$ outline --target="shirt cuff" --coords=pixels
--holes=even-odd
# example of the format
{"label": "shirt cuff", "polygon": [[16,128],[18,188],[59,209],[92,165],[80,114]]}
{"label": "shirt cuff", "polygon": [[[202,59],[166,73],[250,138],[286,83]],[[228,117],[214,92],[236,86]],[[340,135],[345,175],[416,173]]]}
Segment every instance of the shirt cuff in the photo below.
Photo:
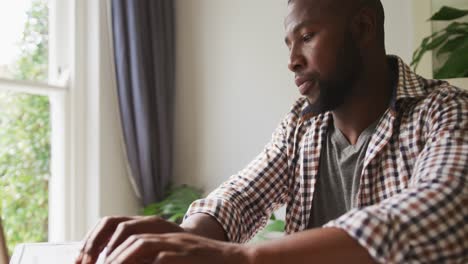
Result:
{"label": "shirt cuff", "polygon": [[185,216],[184,215],[184,220],[195,214],[202,213],[207,214],[213,217],[217,220],[224,230],[226,234],[229,241],[232,242],[243,243],[249,239],[244,236],[240,235],[246,233],[245,227],[241,223],[241,215],[239,211],[232,205],[227,201],[222,199],[216,198],[208,198],[194,201],[189,208]]}
{"label": "shirt cuff", "polygon": [[354,209],[338,218],[327,223],[324,227],[332,227],[342,229],[368,251],[372,258],[379,263],[401,263],[403,260],[404,249],[398,247],[398,243],[395,242],[395,238],[391,234],[387,219],[384,219],[387,215],[377,215],[374,211],[362,209]]}

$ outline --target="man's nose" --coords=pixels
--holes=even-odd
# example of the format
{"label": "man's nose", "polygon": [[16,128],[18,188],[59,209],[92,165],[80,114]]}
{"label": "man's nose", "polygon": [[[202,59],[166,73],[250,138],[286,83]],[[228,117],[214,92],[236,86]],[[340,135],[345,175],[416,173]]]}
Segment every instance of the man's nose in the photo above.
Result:
{"label": "man's nose", "polygon": [[292,72],[296,73],[302,71],[305,67],[306,61],[300,49],[296,47],[292,47],[290,51],[289,61],[288,63],[288,67]]}

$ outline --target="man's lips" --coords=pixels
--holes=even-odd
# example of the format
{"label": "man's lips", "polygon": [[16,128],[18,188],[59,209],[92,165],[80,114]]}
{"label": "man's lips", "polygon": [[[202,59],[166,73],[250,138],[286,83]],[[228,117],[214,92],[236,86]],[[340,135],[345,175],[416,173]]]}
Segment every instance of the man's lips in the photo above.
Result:
{"label": "man's lips", "polygon": [[295,82],[299,90],[302,95],[307,95],[314,86],[315,82],[315,80],[311,78],[301,77],[296,77]]}

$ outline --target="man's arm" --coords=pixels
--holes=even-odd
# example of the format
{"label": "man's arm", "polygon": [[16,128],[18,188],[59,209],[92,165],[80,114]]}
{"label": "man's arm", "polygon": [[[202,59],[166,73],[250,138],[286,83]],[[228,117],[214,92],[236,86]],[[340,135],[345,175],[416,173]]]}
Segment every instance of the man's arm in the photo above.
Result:
{"label": "man's arm", "polygon": [[375,205],[352,210],[338,219],[329,223],[325,228],[311,230],[292,235],[283,239],[263,244],[252,249],[255,263],[300,263],[311,260],[320,263],[341,263],[402,262],[408,261],[433,262],[464,262],[468,257],[466,249],[468,242],[468,210],[466,206],[468,202],[468,99],[466,93],[458,93],[451,90],[434,96],[433,103],[428,107],[426,128],[428,128],[426,143],[415,164],[410,184],[407,189]]}
{"label": "man's arm", "polygon": [[229,243],[214,240],[186,233],[179,233],[156,235],[158,234],[145,234],[132,236],[120,245],[107,259],[108,263],[141,263],[146,260],[152,260],[157,264],[161,263],[168,264],[186,264],[197,263],[214,264],[218,263],[229,264],[277,264],[292,263],[296,264],[307,263],[327,263],[331,264],[338,263],[355,263],[364,264],[374,262],[366,250],[340,229],[330,228],[321,228],[302,232],[274,241],[256,245]]}
{"label": "man's arm", "polygon": [[[433,102],[427,106],[421,120],[426,120],[425,129],[425,144],[415,163],[408,187],[402,191],[374,205],[354,209],[320,229],[304,231],[278,240],[259,245],[239,245],[211,240],[185,234],[177,234],[162,238],[155,236],[148,240],[153,245],[175,252],[159,254],[153,247],[151,253],[164,263],[247,263],[251,264],[290,263],[363,263],[375,261],[382,263],[422,262],[433,263],[449,262],[464,263],[468,257],[466,249],[468,244],[468,207],[468,111],[468,95],[443,90],[439,95],[434,95]],[[233,252],[245,258],[246,262],[233,262]],[[121,256],[137,256],[138,246]],[[231,237],[239,237],[238,233],[232,232]],[[233,231],[239,231],[241,227],[235,226]],[[201,251],[209,253],[199,255]]]}
{"label": "man's arm", "polygon": [[299,114],[305,102],[304,100],[298,100],[292,110],[281,123],[274,133],[272,139],[262,152],[243,170],[232,177],[209,195],[206,199],[202,199],[194,202],[187,212],[183,223],[179,226],[156,217],[108,217],[103,219],[94,230],[85,237],[83,248],[75,263],[92,263],[106,246],[108,254],[112,254],[117,247],[121,247],[123,242],[141,234],[151,235],[155,236],[166,233],[174,234],[177,239],[178,234],[174,233],[192,234],[220,241],[239,242],[247,241],[261,226],[267,222],[272,211],[278,206],[287,202],[289,182],[291,180],[288,176],[288,158],[287,151],[294,136]]}
{"label": "man's arm", "polygon": [[263,243],[253,247],[249,253],[254,264],[259,264],[292,263],[296,264],[307,263],[321,263],[336,264],[346,263],[351,264],[355,263],[358,264],[375,263],[366,249],[361,246],[343,230],[335,228],[317,228],[290,235],[281,239]]}
{"label": "man's arm", "polygon": [[212,216],[223,229],[229,242],[243,243],[248,241],[254,236],[256,232],[266,224],[272,212],[279,207],[289,201],[294,179],[290,164],[294,163],[293,158],[297,151],[294,145],[300,143],[300,138],[306,131],[299,116],[306,101],[298,100],[288,115],[282,121],[273,134],[271,140],[260,154],[242,170],[234,175],[203,199],[195,201],[187,211],[184,223],[195,214],[201,213]]}
{"label": "man's arm", "polygon": [[180,225],[186,232],[197,235],[216,240],[223,241],[228,241],[226,234],[224,230],[218,221],[213,217],[207,214],[199,213],[200,214],[195,214],[191,216],[184,220],[184,222]]}
{"label": "man's arm", "polygon": [[424,146],[415,161],[411,176],[407,187],[399,193],[392,196],[373,205],[352,210],[341,217],[327,224],[326,227],[335,227],[343,229],[361,245],[366,248],[375,260],[384,263],[416,262],[433,263],[449,262],[464,263],[468,258],[468,254],[466,250],[468,243],[468,207],[468,127],[468,96],[465,92],[457,91],[451,88],[446,88],[436,92],[426,99],[424,109],[421,113],[421,121],[425,122],[423,131],[424,137],[420,139]]}
{"label": "man's arm", "polygon": [[[256,246],[248,245],[243,245],[246,249],[246,256],[250,259],[249,263],[256,264],[295,263],[295,264],[306,263],[310,263],[312,259],[317,263],[327,263],[331,264],[336,263],[360,264],[375,263],[366,249],[362,247],[359,243],[342,230],[335,228],[319,228],[305,231],[287,236],[281,239],[263,243]],[[203,214],[195,214],[186,220],[182,226],[189,233],[221,241],[227,241],[226,235],[222,227],[213,217]]]}

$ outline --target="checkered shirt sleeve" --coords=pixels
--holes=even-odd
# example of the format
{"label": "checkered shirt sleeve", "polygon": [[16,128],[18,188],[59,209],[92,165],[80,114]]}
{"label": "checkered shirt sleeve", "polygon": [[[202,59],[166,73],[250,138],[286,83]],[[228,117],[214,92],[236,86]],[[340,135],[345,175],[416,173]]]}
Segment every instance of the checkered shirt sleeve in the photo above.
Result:
{"label": "checkered shirt sleeve", "polygon": [[273,133],[271,140],[257,157],[240,172],[232,176],[219,187],[212,192],[204,199],[198,200],[192,203],[184,218],[185,220],[193,214],[202,213],[211,215],[219,222],[226,232],[229,241],[242,243],[250,240],[261,228],[265,226],[273,211],[277,209],[288,201],[288,186],[290,185],[288,159],[289,140],[293,138],[292,135],[298,115],[299,108],[302,103],[298,102]]}
{"label": "checkered shirt sleeve", "polygon": [[460,90],[447,87],[432,93],[426,100],[423,133],[426,140],[424,147],[417,158],[409,184],[409,187],[379,203],[362,208],[352,210],[336,220],[329,222],[325,227],[337,227],[343,229],[369,251],[375,260],[382,263],[402,263],[408,260],[417,260],[417,263],[468,263],[468,106],[468,95]]}

